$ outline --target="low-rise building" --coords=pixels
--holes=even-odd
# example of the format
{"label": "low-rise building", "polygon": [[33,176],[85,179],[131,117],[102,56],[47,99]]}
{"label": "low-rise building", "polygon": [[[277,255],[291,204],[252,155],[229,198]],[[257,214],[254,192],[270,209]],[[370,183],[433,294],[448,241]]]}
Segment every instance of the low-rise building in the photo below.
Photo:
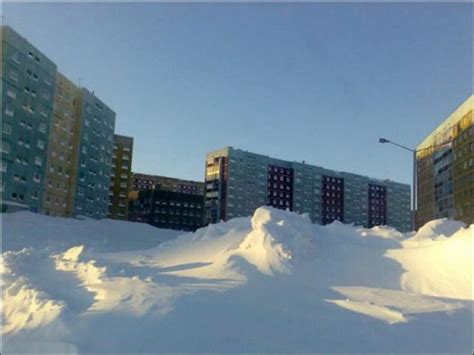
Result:
{"label": "low-rise building", "polygon": [[204,194],[204,183],[199,181],[187,180],[163,176],[137,173],[133,173],[132,182],[132,191],[139,191],[157,188],[159,188],[170,191],[177,192],[195,194]]}
{"label": "low-rise building", "polygon": [[202,226],[203,222],[204,198],[202,194],[196,194],[179,192],[158,188],[132,192],[131,195],[129,211],[129,220],[139,222],[151,224],[159,228],[189,231],[194,231]]}

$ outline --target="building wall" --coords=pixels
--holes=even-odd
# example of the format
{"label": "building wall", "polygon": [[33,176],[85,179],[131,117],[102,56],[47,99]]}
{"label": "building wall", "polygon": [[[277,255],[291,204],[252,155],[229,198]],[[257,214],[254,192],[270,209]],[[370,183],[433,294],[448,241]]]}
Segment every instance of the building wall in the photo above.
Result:
{"label": "building wall", "polygon": [[[474,102],[474,95],[465,100],[453,113],[430,133],[417,147],[418,179],[418,207],[416,219],[418,228],[431,219],[446,218],[459,220],[469,224],[474,223],[474,133],[472,113]],[[437,145],[449,142],[453,143],[437,147]]]}
{"label": "building wall", "polygon": [[135,191],[141,191],[150,189],[154,189],[157,184],[157,178],[159,178],[155,175],[136,173],[132,173],[132,190]]}
{"label": "building wall", "polygon": [[432,156],[433,152],[431,148],[418,153],[417,156],[417,195],[418,205],[416,215],[416,226],[418,228],[434,218],[434,185],[433,162]]}
{"label": "building wall", "polygon": [[[339,177],[344,178],[344,223],[353,223],[357,225],[371,226],[369,211],[369,190],[371,183],[370,179],[368,177],[347,173],[341,173]],[[378,185],[383,185],[383,183],[378,183]]]}
{"label": "building wall", "polygon": [[[227,147],[207,155],[205,168],[206,204],[205,223],[214,223],[232,218],[251,215],[256,208],[265,205],[272,205],[279,208],[287,208],[299,213],[307,213],[314,223],[328,223],[336,219],[348,223],[369,226],[369,187],[374,184],[384,190],[384,207],[378,206],[385,213],[382,219],[377,211],[377,223],[384,221],[402,231],[411,230],[410,209],[410,185],[398,184],[387,180],[381,181],[354,174],[338,172],[299,162],[290,162]],[[378,195],[377,202],[382,198]]]}
{"label": "building wall", "polygon": [[454,218],[469,224],[474,223],[474,123],[472,111],[472,105],[469,110],[461,118],[454,127],[453,158],[453,202],[455,209]]}
{"label": "building wall", "polygon": [[56,77],[52,124],[50,131],[47,155],[46,174],[44,182],[44,194],[42,204],[42,212],[55,216],[71,216],[68,212],[68,207],[69,195],[73,192],[70,188],[71,182],[72,164],[74,153],[74,139],[76,123],[75,108],[74,104],[78,89],[74,84],[63,75],[58,72]]}
{"label": "building wall", "polygon": [[140,191],[149,189],[160,188],[164,190],[176,192],[188,193],[193,194],[198,194],[202,195],[204,191],[204,183],[198,181],[186,180],[175,178],[163,176],[147,174],[136,173],[132,173],[132,187],[133,191]]}
{"label": "building wall", "polygon": [[34,211],[59,216],[71,216],[84,215],[95,218],[102,218],[106,216],[107,208],[115,113],[87,90],[78,88],[62,74],[58,73],[56,65],[36,48],[10,28],[1,26],[2,44],[2,139],[0,147],[2,154],[0,170],[2,174],[2,204],[7,206],[24,205]]}
{"label": "building wall", "polygon": [[119,135],[114,135],[114,143],[112,163],[110,188],[109,197],[109,212],[108,217],[114,219],[119,219],[128,220],[128,198],[132,185],[132,174],[133,138]]}
{"label": "building wall", "polygon": [[410,205],[411,199],[410,185],[390,181],[382,185],[386,186],[387,212],[387,225],[391,226],[402,232],[412,230],[412,218]]}
{"label": "building wall", "polygon": [[77,146],[75,157],[77,169],[74,173],[74,193],[72,199],[72,204],[75,216],[85,216],[98,219],[107,217],[108,211],[108,202],[113,149],[113,140],[115,124],[115,113],[92,93],[82,87],[76,103],[77,107],[76,115],[80,118],[77,125],[79,134],[74,142]]}
{"label": "building wall", "polygon": [[130,220],[134,221],[147,223],[155,226],[159,228],[180,230],[193,231],[201,227],[203,223],[204,199],[202,194],[198,194],[184,193],[161,189],[158,188],[153,190],[134,191],[136,198],[132,199],[130,205]]}
{"label": "building wall", "polygon": [[43,197],[48,139],[52,117],[53,101],[55,86],[56,65],[36,48],[9,27],[3,26],[1,30],[2,42],[2,114],[2,139],[0,148],[2,157],[0,167],[2,182],[1,188],[2,194],[2,201],[10,201],[28,206],[34,211],[39,211]]}

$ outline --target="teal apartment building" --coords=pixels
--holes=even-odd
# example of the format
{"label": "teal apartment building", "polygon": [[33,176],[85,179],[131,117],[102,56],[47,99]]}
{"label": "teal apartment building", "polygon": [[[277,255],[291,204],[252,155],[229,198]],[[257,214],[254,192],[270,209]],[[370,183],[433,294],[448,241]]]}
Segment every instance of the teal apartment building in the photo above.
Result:
{"label": "teal apartment building", "polygon": [[78,216],[85,216],[98,219],[106,218],[108,213],[109,191],[111,176],[113,150],[114,144],[115,112],[88,90],[83,87],[76,98],[77,112],[78,117],[77,132],[75,155],[73,160],[76,168],[72,175],[71,187],[74,210],[73,215]]}
{"label": "teal apartment building", "polygon": [[46,155],[53,107],[54,85],[57,67],[52,61],[25,39],[8,27],[1,27],[2,43],[2,103],[1,124],[2,129],[1,152],[1,182],[2,210],[6,210],[11,206],[26,205],[33,211],[39,211],[41,207],[46,165]]}

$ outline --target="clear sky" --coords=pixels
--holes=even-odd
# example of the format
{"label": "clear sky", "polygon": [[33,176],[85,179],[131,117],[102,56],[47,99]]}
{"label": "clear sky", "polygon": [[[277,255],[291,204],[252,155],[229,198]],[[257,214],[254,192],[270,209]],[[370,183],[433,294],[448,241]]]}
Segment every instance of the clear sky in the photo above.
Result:
{"label": "clear sky", "polygon": [[54,61],[62,73],[91,90],[116,112],[116,132],[135,137],[133,171],[203,180],[205,153],[227,145],[283,159],[301,161],[329,168],[411,183],[411,154],[392,146],[378,144],[378,138],[382,136],[413,147],[473,92],[473,5],[440,3],[237,3],[233,4],[203,3],[188,4],[142,3],[86,3],[37,4],[3,3],[4,23],[11,26]]}

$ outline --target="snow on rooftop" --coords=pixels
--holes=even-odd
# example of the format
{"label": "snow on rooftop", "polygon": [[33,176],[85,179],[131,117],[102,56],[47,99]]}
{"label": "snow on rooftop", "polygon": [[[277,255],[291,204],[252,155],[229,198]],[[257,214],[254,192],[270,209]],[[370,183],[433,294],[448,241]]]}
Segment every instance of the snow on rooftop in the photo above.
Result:
{"label": "snow on rooftop", "polygon": [[3,352],[67,353],[166,352],[313,352],[326,353],[347,352],[472,353],[472,243],[474,225],[467,228],[459,222],[440,220],[430,222],[415,234],[403,234],[391,228],[377,227],[369,229],[336,223],[325,226],[312,225],[306,216],[262,206],[250,218],[240,218],[202,228],[192,234],[158,229],[144,224],[108,220],[98,221],[55,218],[26,212],[2,215],[3,251],[0,264],[3,292]]}

